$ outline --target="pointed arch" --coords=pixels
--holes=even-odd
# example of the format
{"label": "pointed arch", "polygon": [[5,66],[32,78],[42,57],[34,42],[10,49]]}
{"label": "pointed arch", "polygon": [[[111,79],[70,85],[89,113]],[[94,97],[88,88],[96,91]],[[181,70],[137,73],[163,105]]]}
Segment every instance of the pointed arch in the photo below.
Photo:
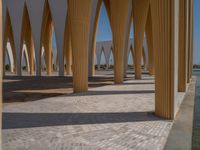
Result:
{"label": "pointed arch", "polygon": [[43,32],[45,31],[44,28],[47,18],[48,10],[47,1],[45,0],[26,0],[26,3],[30,20],[31,27],[33,38],[34,45],[35,49],[35,53],[36,67],[36,74],[37,76],[41,76],[41,58],[42,40],[42,34],[44,34]]}
{"label": "pointed arch", "polygon": [[17,71],[17,75],[20,76],[21,76],[21,58],[22,54],[23,42],[24,29],[25,23],[24,24],[25,18],[25,0],[21,0],[15,1],[11,0],[7,0],[8,7],[8,11],[11,19],[11,23],[13,31],[14,42],[16,53]]}
{"label": "pointed arch", "polygon": [[44,58],[45,62],[47,75],[51,75],[52,73],[52,64],[53,66],[52,59],[52,53],[53,47],[52,49],[53,41],[53,36],[54,28],[53,24],[52,15],[50,11],[50,7],[48,2],[46,5],[45,17],[43,21],[44,22],[43,29],[44,31],[42,33],[42,42],[44,50],[45,56]]}
{"label": "pointed arch", "polygon": [[[93,19],[90,19],[96,22],[91,22],[93,28],[91,28],[90,34],[89,57],[89,76],[90,76],[94,75],[95,71],[94,70],[94,57],[95,51],[94,47],[96,47],[96,36],[100,19],[101,19],[100,16],[101,16],[101,12],[104,8],[105,7],[106,12],[108,19],[110,29],[113,30],[111,29],[110,18],[109,13],[106,7],[106,5],[105,1],[101,0],[100,0],[95,4],[97,4],[96,9],[95,11],[93,9],[93,13],[94,12],[96,12],[95,17],[93,14]],[[105,43],[108,41],[105,41],[101,42],[97,42],[99,43],[103,43],[103,47],[105,47],[105,46],[104,42]],[[106,58],[106,61],[109,62],[109,58]],[[105,52],[105,57],[107,52],[107,51],[103,51]],[[98,57],[98,55],[96,56]],[[96,59],[98,60],[98,58]],[[107,64],[109,64],[108,62]]]}
{"label": "pointed arch", "polygon": [[102,0],[93,0],[92,6],[92,10],[93,14],[91,15],[90,22],[90,27],[89,44],[89,49],[88,53],[89,55],[88,59],[89,57],[88,64],[88,74],[89,76],[93,76],[95,72],[94,69],[94,59],[96,44],[96,37],[98,25],[99,20],[100,16],[100,12],[102,5]]}
{"label": "pointed arch", "polygon": [[[3,32],[4,30],[3,35],[3,66],[6,66],[5,65],[5,56],[7,48],[7,44],[8,42],[10,43],[10,47],[12,51],[13,56],[14,66],[12,67],[16,68],[16,54],[14,42],[13,31],[11,25],[11,21],[10,17],[7,6],[5,9],[6,9],[5,12],[6,13],[5,16],[4,28],[2,29],[4,29]],[[4,70],[5,67],[4,67],[3,67]],[[4,72],[5,74],[5,71]]]}
{"label": "pointed arch", "polygon": [[24,15],[24,32],[25,30],[23,37],[24,43],[25,41],[26,49],[28,54],[28,58],[29,68],[30,75],[34,75],[34,68],[35,64],[34,55],[34,48],[33,37],[31,28],[30,19],[28,13],[27,5],[25,5],[24,8],[25,9],[24,12],[25,10]]}
{"label": "pointed arch", "polygon": [[58,60],[59,66],[59,74],[60,76],[64,76],[64,50],[65,32],[66,28],[67,10],[67,5],[68,5],[66,0],[61,0],[57,1],[53,0],[48,0],[48,2],[49,6],[53,21],[55,31],[57,47]]}

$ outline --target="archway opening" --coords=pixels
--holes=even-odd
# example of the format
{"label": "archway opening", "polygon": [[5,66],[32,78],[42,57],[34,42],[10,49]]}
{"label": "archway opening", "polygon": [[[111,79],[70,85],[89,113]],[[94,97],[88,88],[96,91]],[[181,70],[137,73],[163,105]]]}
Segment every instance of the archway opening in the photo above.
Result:
{"label": "archway opening", "polygon": [[[105,65],[108,65],[106,61],[108,61],[109,55],[108,45],[112,45],[112,32],[109,19],[108,16],[106,8],[104,3],[102,3],[99,20],[97,28],[96,43],[97,46],[95,50],[96,55],[97,55],[95,59],[98,58],[100,58],[100,62],[101,70],[100,72],[95,71],[95,73],[96,75],[101,74],[105,74],[107,69],[107,66]],[[100,53],[97,52],[97,47],[102,47],[102,52]],[[95,62],[98,62],[96,59]],[[95,65],[99,65],[97,64],[95,63]],[[99,67],[95,67],[96,69]],[[101,56],[98,56],[99,55]]]}

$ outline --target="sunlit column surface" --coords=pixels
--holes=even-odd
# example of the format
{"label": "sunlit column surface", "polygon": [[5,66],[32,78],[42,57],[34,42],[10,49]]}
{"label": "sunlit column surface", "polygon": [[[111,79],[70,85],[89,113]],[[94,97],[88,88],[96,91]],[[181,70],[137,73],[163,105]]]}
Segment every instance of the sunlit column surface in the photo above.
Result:
{"label": "sunlit column surface", "polygon": [[186,91],[187,75],[188,55],[188,20],[188,12],[189,0],[180,0],[179,20],[179,54],[178,75],[178,91],[180,92],[184,92]]}
{"label": "sunlit column surface", "polygon": [[69,0],[68,2],[71,31],[72,51],[73,63],[72,67],[73,71],[73,84],[74,92],[84,92],[88,90],[88,49],[89,35],[90,19],[92,3],[92,0]]}
{"label": "sunlit column surface", "polygon": [[177,88],[178,67],[177,69],[178,57],[178,30],[179,22],[178,18],[179,10],[179,1],[169,0],[165,1],[157,0],[151,0],[151,5],[153,28],[153,35],[155,55],[155,111],[156,115],[169,119],[173,119],[176,111],[177,111],[176,104]]}
{"label": "sunlit column surface", "polygon": [[66,73],[67,75],[71,75],[72,73],[72,52],[71,39],[71,35],[70,31],[71,33],[70,29],[69,18],[68,16],[67,22],[66,33],[65,40],[65,44],[64,46],[66,47],[64,48],[65,50],[66,67]]}
{"label": "sunlit column surface", "polygon": [[150,75],[154,75],[155,73],[154,59],[154,55],[153,42],[152,27],[152,19],[151,12],[151,8],[150,6],[148,13],[146,25],[146,37],[148,49],[148,67],[149,73]]}
{"label": "sunlit column surface", "polygon": [[52,73],[52,38],[53,32],[51,20],[52,19],[48,18],[46,26],[46,29],[44,35],[44,42],[43,40],[45,55],[45,60],[47,75],[51,75]]}
{"label": "sunlit column surface", "polygon": [[110,0],[110,8],[111,24],[113,36],[113,46],[114,64],[114,77],[115,83],[123,83],[124,73],[124,50],[126,42],[127,44],[129,44],[125,41],[127,24],[128,23],[127,18],[129,11],[130,1],[128,0],[122,0],[124,1],[118,0]]}
{"label": "sunlit column surface", "polygon": [[149,8],[149,0],[133,0],[133,15],[134,33],[134,45],[135,55],[134,59],[135,69],[135,79],[141,79],[141,68],[142,52],[144,37],[146,21],[147,21],[147,17]]}

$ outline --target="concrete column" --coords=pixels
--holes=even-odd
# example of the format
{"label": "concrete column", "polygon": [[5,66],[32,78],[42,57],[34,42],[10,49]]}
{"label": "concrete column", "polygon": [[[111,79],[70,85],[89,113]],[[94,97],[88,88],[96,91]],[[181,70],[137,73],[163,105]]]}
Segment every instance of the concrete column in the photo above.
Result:
{"label": "concrete column", "polygon": [[113,46],[114,64],[114,79],[115,83],[119,84],[123,83],[124,73],[124,50],[126,42],[127,44],[129,43],[127,42],[126,41],[126,35],[127,23],[127,19],[129,12],[130,1],[128,0],[122,0],[124,1],[118,0],[110,0],[110,9],[111,19],[111,23],[113,38]]}
{"label": "concrete column", "polygon": [[71,36],[70,29],[69,18],[68,21],[67,27],[66,31],[67,29],[66,34],[65,47],[65,51],[66,65],[66,73],[67,75],[71,75],[72,73],[72,51],[71,40]]}
{"label": "concrete column", "polygon": [[194,5],[193,7],[194,3],[193,0],[189,0],[189,20],[188,33],[189,33],[188,37],[189,35],[188,40],[188,71],[187,82],[189,83],[192,76],[193,60],[193,11],[194,11],[193,9]]}
{"label": "concrete column", "polygon": [[73,63],[72,68],[73,66],[73,84],[74,92],[84,92],[88,90],[88,48],[89,36],[90,18],[92,6],[92,0],[69,0],[68,2],[71,31],[72,51]]}
{"label": "concrete column", "polygon": [[177,108],[179,103],[177,103],[177,84],[178,71],[177,73],[178,67],[178,34],[179,22],[178,18],[179,10],[179,0],[169,0],[165,1],[163,0],[151,0],[152,21],[153,23],[153,36],[155,55],[155,111],[156,115],[169,119],[173,119],[178,109]]}
{"label": "concrete column", "polygon": [[153,44],[152,25],[151,10],[151,8],[149,8],[147,19],[146,27],[145,31],[146,29],[146,35],[148,50],[148,67],[149,73],[150,75],[154,75],[155,74],[154,59],[154,55]]}
{"label": "concrete column", "polygon": [[[2,40],[2,36],[0,36],[0,57],[1,55],[0,64],[0,69],[1,67],[0,72],[0,128],[1,130],[2,129],[2,97],[3,99],[2,94],[2,86],[3,82],[2,79],[3,71],[2,66],[3,62],[2,59],[3,61],[2,48],[3,48],[2,43],[3,45]],[[0,149],[2,149],[2,136],[1,131],[0,129],[0,145]],[[0,18],[2,18],[2,0],[0,3]],[[0,35],[2,35],[2,19],[0,19]]]}
{"label": "concrete column", "polygon": [[135,68],[135,79],[141,79],[141,66],[142,54],[142,50],[144,38],[145,29],[147,17],[148,12],[149,8],[149,0],[133,0],[133,15],[134,33],[134,42],[135,56],[134,60]]}
{"label": "concrete column", "polygon": [[28,53],[29,61],[30,71],[30,75],[34,75],[34,47],[32,35],[30,26],[29,26],[26,31],[25,40]]}
{"label": "concrete column", "polygon": [[187,73],[188,53],[188,18],[189,16],[188,12],[189,0],[180,0],[179,21],[179,48],[178,71],[178,91],[180,92],[184,92],[186,91],[187,77]]}
{"label": "concrete column", "polygon": [[47,75],[51,75],[52,73],[52,41],[53,29],[51,19],[49,15],[46,25],[46,27],[44,35],[44,42],[43,40],[45,55],[45,60]]}
{"label": "concrete column", "polygon": [[111,19],[110,6],[110,0],[104,0],[104,4],[106,9],[107,15],[110,23],[111,25]]}

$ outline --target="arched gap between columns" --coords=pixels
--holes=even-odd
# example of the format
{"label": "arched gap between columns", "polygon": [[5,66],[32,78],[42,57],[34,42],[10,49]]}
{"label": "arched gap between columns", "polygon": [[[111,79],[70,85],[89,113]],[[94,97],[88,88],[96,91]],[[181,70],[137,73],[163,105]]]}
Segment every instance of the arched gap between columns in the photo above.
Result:
{"label": "arched gap between columns", "polygon": [[[98,21],[97,30],[96,28],[97,32],[96,39],[97,44],[98,42],[102,42],[102,46],[103,45],[104,45],[103,43],[109,41],[111,44],[112,42],[112,33],[109,17],[109,15],[106,9],[105,3],[104,0],[100,9],[100,15]],[[100,66],[101,64],[102,53],[104,54],[105,61],[106,59],[106,51],[105,53],[107,47],[103,46],[103,52],[101,52],[100,54]],[[95,70],[95,74],[99,74],[96,72]],[[98,58],[99,56],[95,56]],[[106,34],[106,38],[105,36]],[[105,71],[104,69],[103,71]],[[96,52],[96,49],[95,50]]]}
{"label": "arched gap between columns", "polygon": [[5,24],[3,39],[3,70],[5,75],[5,55],[7,50],[7,46],[8,42],[10,43],[10,47],[13,55],[14,67],[13,65],[13,70],[16,74],[16,54],[14,42],[13,31],[11,25],[11,21],[10,16],[7,8],[6,11],[6,15],[5,22],[4,26]]}

